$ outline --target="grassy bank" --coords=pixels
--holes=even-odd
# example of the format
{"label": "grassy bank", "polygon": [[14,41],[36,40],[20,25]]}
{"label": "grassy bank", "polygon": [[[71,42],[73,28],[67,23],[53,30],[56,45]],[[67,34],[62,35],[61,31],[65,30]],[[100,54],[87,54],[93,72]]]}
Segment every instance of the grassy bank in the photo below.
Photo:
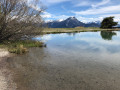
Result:
{"label": "grassy bank", "polygon": [[45,47],[46,45],[45,46],[43,42],[35,41],[25,40],[21,40],[19,41],[5,41],[1,43],[0,44],[0,48],[5,48],[6,49],[11,53],[22,54],[28,52],[28,48],[33,47]]}
{"label": "grassy bank", "polygon": [[104,29],[93,27],[87,27],[89,28],[81,27],[77,27],[75,28],[44,28],[43,33],[44,34],[48,34],[61,33],[67,33],[80,32],[89,32],[102,31],[111,31],[116,30],[114,31],[119,30],[120,30],[120,29]]}

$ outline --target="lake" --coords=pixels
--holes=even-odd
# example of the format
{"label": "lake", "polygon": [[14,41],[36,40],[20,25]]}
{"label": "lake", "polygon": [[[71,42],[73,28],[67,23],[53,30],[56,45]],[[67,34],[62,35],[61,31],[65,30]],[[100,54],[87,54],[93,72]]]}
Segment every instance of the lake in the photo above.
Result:
{"label": "lake", "polygon": [[104,31],[100,32],[90,32],[70,33],[52,34],[48,34],[41,36],[37,36],[32,39],[39,41],[43,41],[47,46],[46,48],[30,48],[29,52],[27,54],[23,55],[16,56],[11,58],[9,58],[10,68],[14,73],[14,81],[16,82],[18,89],[16,90],[120,90],[120,32],[118,31]]}

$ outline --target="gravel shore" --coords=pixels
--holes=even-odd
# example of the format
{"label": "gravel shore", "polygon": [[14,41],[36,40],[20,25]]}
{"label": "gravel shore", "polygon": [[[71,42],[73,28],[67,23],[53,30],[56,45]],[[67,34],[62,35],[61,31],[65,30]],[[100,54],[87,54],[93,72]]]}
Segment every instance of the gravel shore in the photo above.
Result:
{"label": "gravel shore", "polygon": [[12,73],[8,68],[7,58],[11,56],[10,55],[8,51],[4,49],[0,49],[0,90],[16,90],[16,86],[14,82],[13,84]]}

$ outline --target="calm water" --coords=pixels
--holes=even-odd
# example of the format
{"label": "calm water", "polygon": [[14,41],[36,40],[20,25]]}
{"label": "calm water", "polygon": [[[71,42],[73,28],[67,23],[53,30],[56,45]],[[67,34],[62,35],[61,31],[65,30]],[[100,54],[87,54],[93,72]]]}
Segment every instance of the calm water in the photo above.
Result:
{"label": "calm water", "polygon": [[89,32],[73,33],[51,34],[40,36],[36,36],[33,40],[43,41],[47,44],[47,48],[31,48],[27,54],[25,55],[13,57],[10,62],[10,68],[16,73],[14,77],[18,87],[19,87],[18,90],[120,90],[120,33],[119,31],[116,31],[112,32]]}
{"label": "calm water", "polygon": [[77,56],[78,58],[80,53],[85,54],[85,56],[90,55],[88,54],[92,54],[96,56],[96,55],[108,58],[111,57],[116,58],[120,58],[119,56],[120,52],[120,32],[115,31],[113,32],[89,32],[73,33],[56,34],[54,34],[44,35],[39,37],[39,36],[34,39],[39,41],[43,40],[47,45],[47,50],[48,48],[51,53],[52,53],[51,51],[55,50],[60,51],[64,51],[64,53],[68,54],[72,54],[72,56],[74,52],[75,55],[79,55]]}

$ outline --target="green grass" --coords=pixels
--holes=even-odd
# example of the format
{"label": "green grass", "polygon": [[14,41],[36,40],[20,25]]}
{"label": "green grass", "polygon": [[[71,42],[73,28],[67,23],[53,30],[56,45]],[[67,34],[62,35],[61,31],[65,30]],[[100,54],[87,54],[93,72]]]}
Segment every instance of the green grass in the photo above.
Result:
{"label": "green grass", "polygon": [[28,52],[28,48],[33,47],[45,47],[46,45],[45,46],[43,42],[36,41],[24,40],[20,40],[18,41],[5,41],[2,43],[0,43],[0,47],[3,48],[9,49],[7,50],[11,53],[19,54],[23,54],[27,52]]}

